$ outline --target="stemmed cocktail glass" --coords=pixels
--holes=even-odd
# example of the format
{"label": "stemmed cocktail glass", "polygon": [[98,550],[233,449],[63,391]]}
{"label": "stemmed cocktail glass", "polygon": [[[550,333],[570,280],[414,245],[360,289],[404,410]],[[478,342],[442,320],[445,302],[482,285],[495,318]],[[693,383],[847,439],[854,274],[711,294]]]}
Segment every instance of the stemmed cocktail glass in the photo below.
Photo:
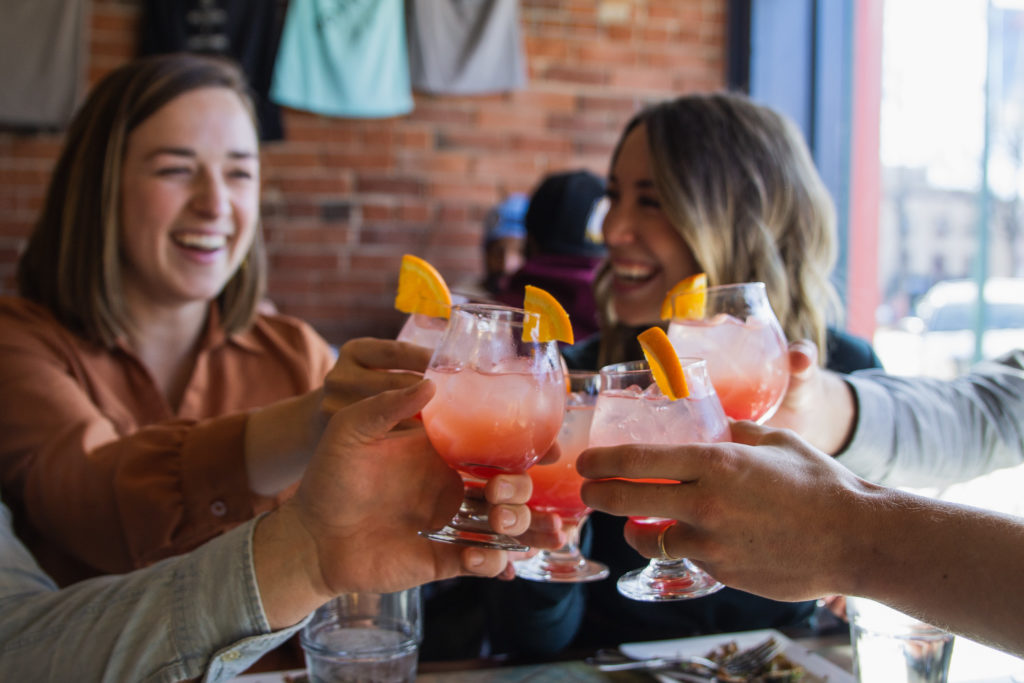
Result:
{"label": "stemmed cocktail glass", "polygon": [[[660,444],[710,443],[728,440],[730,436],[729,424],[709,379],[704,361],[696,358],[679,358],[690,395],[673,401],[662,394],[647,363],[643,361],[633,361],[607,366],[601,369],[601,388],[596,405],[590,436],[590,447],[639,443]],[[618,579],[617,589],[628,598],[645,601],[667,601],[700,597],[720,590],[724,586],[686,559],[654,558],[644,569],[628,572]],[[632,522],[665,528],[675,524],[674,520],[654,517],[633,517]],[[678,484],[669,480],[646,480],[655,483]]]}
{"label": "stemmed cocktail glass", "polygon": [[483,489],[488,479],[502,472],[522,473],[544,455],[554,442],[563,419],[565,399],[565,378],[556,341],[537,342],[537,326],[526,323],[538,314],[508,307],[479,304],[453,305],[446,331],[429,364],[425,376],[436,384],[436,394],[421,412],[428,438],[445,461],[462,475],[466,493],[460,510],[445,528],[422,533],[435,540],[511,550],[529,549],[515,539],[492,531],[488,522]]}
{"label": "stemmed cocktail glass", "polygon": [[590,371],[571,371],[567,374],[569,391],[566,395],[566,411],[557,440],[560,452],[559,460],[555,463],[535,465],[527,471],[533,482],[533,495],[528,503],[533,510],[558,514],[567,535],[566,544],[557,550],[543,550],[534,557],[514,563],[517,576],[534,581],[564,583],[593,581],[607,578],[609,571],[605,565],[583,556],[579,546],[580,530],[591,510],[583,503],[580,492],[583,480],[575,468],[577,457],[587,446],[594,409],[600,385],[600,374]]}
{"label": "stemmed cocktail glass", "polygon": [[[705,358],[710,377],[726,414],[733,419],[763,422],[770,418],[782,401],[789,382],[789,363],[785,336],[768,300],[764,283],[756,282],[715,286],[677,294],[673,300],[673,316],[667,330],[668,337],[679,356]],[[703,310],[703,315],[692,317],[694,309]],[[703,305],[692,306],[703,298]]]}

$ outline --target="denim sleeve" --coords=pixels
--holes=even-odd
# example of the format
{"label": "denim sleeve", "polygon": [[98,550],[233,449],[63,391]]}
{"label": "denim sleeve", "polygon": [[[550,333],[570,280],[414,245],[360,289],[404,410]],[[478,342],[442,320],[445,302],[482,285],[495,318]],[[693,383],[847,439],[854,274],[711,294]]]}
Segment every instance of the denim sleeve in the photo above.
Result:
{"label": "denim sleeve", "polygon": [[0,669],[9,680],[177,681],[202,677],[209,682],[226,680],[246,670],[257,658],[295,633],[305,622],[271,634],[259,597],[252,562],[252,533],[256,522],[249,522],[192,552],[125,575],[100,577],[58,590],[12,533],[8,509],[0,504]]}

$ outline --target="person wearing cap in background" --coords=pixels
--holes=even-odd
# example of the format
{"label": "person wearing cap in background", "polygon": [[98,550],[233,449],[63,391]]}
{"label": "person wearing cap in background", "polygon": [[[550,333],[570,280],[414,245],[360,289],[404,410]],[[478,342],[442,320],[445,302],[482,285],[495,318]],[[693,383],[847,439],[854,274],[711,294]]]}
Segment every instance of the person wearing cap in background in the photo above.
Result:
{"label": "person wearing cap in background", "polygon": [[585,170],[553,173],[545,177],[533,192],[525,215],[526,253],[525,263],[509,278],[508,285],[496,295],[500,302],[521,307],[526,284],[544,288],[561,303],[568,313],[577,338],[584,338],[599,331],[592,283],[605,253],[600,237],[601,217],[594,211],[605,192],[605,182],[600,176]]}
{"label": "person wearing cap in background", "polygon": [[530,200],[526,194],[514,193],[490,210],[485,218],[484,255],[485,276],[481,286],[485,293],[480,294],[485,297],[494,297],[504,291],[511,275],[521,268],[525,260],[526,232],[524,221]]}

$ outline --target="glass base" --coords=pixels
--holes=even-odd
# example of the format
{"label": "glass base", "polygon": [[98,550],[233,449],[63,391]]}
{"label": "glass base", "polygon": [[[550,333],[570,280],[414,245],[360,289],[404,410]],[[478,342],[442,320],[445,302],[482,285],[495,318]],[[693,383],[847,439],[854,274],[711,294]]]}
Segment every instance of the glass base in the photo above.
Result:
{"label": "glass base", "polygon": [[513,537],[493,532],[482,532],[461,529],[451,523],[441,529],[432,531],[420,531],[420,535],[435,541],[474,546],[491,549],[500,549],[519,552],[527,552],[530,548]]}
{"label": "glass base", "polygon": [[720,591],[725,586],[698,568],[686,559],[673,561],[652,560],[647,567],[629,572],[621,576],[617,583],[617,589],[623,595],[634,600],[650,602],[671,601],[698,598]]}
{"label": "glass base", "polygon": [[465,496],[458,512],[445,527],[437,530],[421,531],[420,535],[435,541],[476,546],[484,548],[523,552],[527,551],[531,548],[514,537],[498,533],[491,528],[487,514],[489,508],[483,496],[483,487],[475,482],[467,482]]}
{"label": "glass base", "polygon": [[557,552],[544,551],[532,558],[513,562],[517,577],[533,581],[556,583],[574,583],[595,581],[605,579],[609,574],[609,568],[601,563],[586,558],[578,554],[574,555]]}

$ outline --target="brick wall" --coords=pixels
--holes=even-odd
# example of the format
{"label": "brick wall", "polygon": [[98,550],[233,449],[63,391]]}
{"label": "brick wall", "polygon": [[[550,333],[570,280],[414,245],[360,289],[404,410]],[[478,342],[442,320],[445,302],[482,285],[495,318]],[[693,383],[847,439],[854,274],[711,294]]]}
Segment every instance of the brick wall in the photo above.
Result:
{"label": "brick wall", "polygon": [[[428,259],[453,286],[480,277],[482,219],[488,208],[512,191],[528,192],[544,173],[583,166],[604,175],[610,151],[624,122],[642,103],[684,92],[722,88],[725,74],[726,0],[521,0],[521,19],[529,72],[528,88],[508,94],[465,97],[416,95],[415,111],[405,117],[379,120],[334,119],[296,111],[285,112],[286,140],[264,145],[263,217],[271,261],[270,296],[283,311],[308,319],[333,343],[364,334],[394,335],[403,317],[391,309],[401,253],[409,251]],[[57,134],[25,134],[0,130],[0,290],[11,293],[15,261],[41,202],[61,137]],[[139,9],[138,0],[91,0],[88,76],[90,83],[133,56]]]}

